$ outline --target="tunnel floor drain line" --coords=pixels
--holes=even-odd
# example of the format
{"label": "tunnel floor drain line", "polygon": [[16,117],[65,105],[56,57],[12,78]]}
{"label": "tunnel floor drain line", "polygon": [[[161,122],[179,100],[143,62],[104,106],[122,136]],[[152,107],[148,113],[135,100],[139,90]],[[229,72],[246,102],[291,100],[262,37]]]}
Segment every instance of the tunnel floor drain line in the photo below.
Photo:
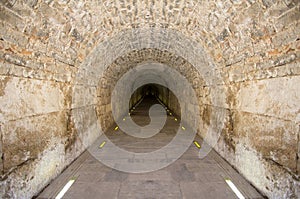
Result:
{"label": "tunnel floor drain line", "polygon": [[230,179],[225,179],[225,180],[228,185],[236,195],[239,199],[245,199],[245,198],[242,194],[233,183]]}
{"label": "tunnel floor drain line", "polygon": [[201,148],[200,144],[196,141],[194,141],[195,146],[200,149]]}
{"label": "tunnel floor drain line", "polygon": [[103,141],[101,145],[100,144],[99,148],[103,148],[106,143],[106,141]]}
{"label": "tunnel floor drain line", "polygon": [[61,199],[73,184],[74,183],[76,179],[74,178],[73,178],[68,181],[68,182],[59,193],[55,198],[56,199]]}

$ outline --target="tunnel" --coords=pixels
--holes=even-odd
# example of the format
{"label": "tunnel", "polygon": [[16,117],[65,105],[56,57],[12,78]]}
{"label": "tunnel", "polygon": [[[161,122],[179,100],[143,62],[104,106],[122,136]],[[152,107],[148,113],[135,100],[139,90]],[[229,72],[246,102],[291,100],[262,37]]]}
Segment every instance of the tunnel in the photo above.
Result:
{"label": "tunnel", "polygon": [[1,0],[0,8],[0,198],[164,198],[258,198],[300,198],[300,62],[300,5],[298,0],[125,0],[23,0]]}

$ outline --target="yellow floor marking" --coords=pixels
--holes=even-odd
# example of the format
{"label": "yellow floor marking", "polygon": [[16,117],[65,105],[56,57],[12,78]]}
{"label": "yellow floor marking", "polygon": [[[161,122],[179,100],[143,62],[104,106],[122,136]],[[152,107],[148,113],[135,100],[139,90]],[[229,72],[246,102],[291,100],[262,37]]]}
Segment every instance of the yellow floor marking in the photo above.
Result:
{"label": "yellow floor marking", "polygon": [[200,144],[196,141],[194,141],[194,145],[195,144],[197,148],[201,148]]}
{"label": "yellow floor marking", "polygon": [[101,145],[100,144],[99,148],[103,148],[106,143],[104,140]]}

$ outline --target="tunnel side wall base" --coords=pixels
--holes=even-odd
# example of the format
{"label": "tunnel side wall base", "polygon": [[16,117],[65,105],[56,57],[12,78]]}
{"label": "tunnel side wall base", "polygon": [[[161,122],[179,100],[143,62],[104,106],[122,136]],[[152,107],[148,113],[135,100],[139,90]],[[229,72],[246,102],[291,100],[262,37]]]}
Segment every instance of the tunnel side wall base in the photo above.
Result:
{"label": "tunnel side wall base", "polygon": [[[299,135],[300,128],[299,123],[299,114],[296,113],[299,108],[299,91],[298,87],[300,80],[299,76],[291,77],[268,78],[253,82],[234,82],[227,86],[227,93],[228,103],[220,104],[218,107],[210,106],[203,113],[207,115],[212,111],[218,111],[223,108],[227,111],[226,115],[225,125],[222,131],[218,144],[213,148],[232,165],[259,190],[269,198],[295,198],[299,197]],[[200,136],[204,136],[208,125],[204,124],[199,133]],[[210,120],[209,125],[214,125],[215,122]]]}

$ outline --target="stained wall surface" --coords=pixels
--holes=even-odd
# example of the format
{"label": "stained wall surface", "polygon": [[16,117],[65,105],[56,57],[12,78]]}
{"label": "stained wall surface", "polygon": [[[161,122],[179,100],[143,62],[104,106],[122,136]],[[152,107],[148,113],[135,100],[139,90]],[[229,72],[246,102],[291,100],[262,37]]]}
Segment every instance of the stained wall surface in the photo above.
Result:
{"label": "stained wall surface", "polygon": [[[200,108],[200,117],[198,133],[205,138],[208,126],[212,126],[220,130],[220,136],[214,148],[222,156],[261,192],[271,198],[299,198],[300,150],[299,134],[300,130],[300,6],[298,0],[212,0],[194,1],[190,0],[174,1],[134,1],[46,0],[2,0],[0,4],[0,123],[1,127],[0,158],[0,198],[29,198],[38,193],[102,133],[95,131],[97,124],[105,130],[112,124],[110,97],[114,85],[123,74],[146,62],[162,63],[176,70],[190,82],[196,92]],[[224,126],[218,128],[217,115],[224,115]],[[191,108],[197,104],[190,104]]]}

